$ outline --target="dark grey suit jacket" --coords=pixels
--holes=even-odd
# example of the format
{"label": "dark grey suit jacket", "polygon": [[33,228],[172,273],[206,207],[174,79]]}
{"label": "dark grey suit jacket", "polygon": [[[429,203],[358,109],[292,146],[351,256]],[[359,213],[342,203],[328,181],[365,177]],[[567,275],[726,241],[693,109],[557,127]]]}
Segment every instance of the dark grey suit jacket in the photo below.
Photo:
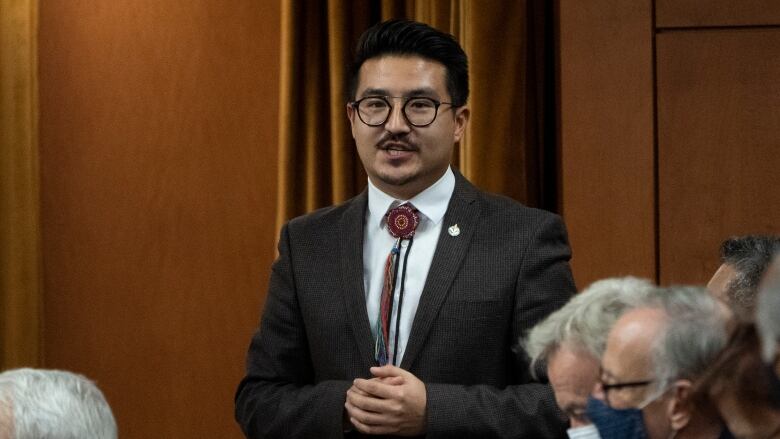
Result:
{"label": "dark grey suit jacket", "polygon": [[[568,263],[570,252],[563,222],[554,214],[525,207],[507,198],[480,192],[456,171],[456,186],[444,219],[442,230],[414,321],[401,366],[427,384],[427,437],[524,438],[565,437],[565,423],[548,385],[531,382],[526,361],[511,350],[522,335],[552,311],[562,306],[575,291]],[[236,393],[236,418],[248,438],[342,438],[342,421],[346,392],[355,377],[370,377],[369,367],[374,366],[373,337],[367,314],[363,278],[363,227],[368,197],[365,191],[350,201],[291,220],[281,231],[278,259],[274,263],[261,326],[251,341],[247,361],[247,373]],[[446,230],[457,223],[461,235],[451,236]]]}

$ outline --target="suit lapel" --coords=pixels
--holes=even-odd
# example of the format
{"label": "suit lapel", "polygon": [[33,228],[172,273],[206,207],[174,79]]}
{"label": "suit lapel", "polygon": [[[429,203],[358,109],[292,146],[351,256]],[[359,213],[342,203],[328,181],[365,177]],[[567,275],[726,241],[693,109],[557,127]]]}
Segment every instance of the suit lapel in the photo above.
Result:
{"label": "suit lapel", "polygon": [[368,367],[375,365],[373,345],[373,337],[368,319],[365,296],[363,274],[363,246],[364,224],[367,201],[367,191],[363,192],[351,202],[340,221],[340,266],[343,288],[343,296],[349,321],[361,355]]}
{"label": "suit lapel", "polygon": [[[410,370],[425,341],[433,323],[467,252],[476,227],[479,214],[479,206],[476,202],[478,194],[477,189],[473,186],[459,173],[455,170],[456,180],[456,186],[446,213],[443,219],[442,228],[434,255],[416,313],[405,352],[401,364],[402,369]],[[457,224],[460,234],[451,237],[448,228]]]}

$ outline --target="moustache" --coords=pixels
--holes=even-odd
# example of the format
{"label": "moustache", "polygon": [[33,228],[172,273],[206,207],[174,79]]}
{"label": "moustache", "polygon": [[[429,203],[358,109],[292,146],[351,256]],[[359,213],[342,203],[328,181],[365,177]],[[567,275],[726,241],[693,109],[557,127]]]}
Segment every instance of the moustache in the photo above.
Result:
{"label": "moustache", "polygon": [[381,141],[377,145],[377,149],[388,150],[411,151],[418,151],[419,147],[412,142],[395,139],[386,139]]}

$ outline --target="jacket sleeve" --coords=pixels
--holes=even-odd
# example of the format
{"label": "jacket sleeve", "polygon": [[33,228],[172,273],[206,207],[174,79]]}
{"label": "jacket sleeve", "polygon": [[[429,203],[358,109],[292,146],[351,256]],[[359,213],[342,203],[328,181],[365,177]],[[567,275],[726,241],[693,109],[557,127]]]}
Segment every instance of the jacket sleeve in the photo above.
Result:
{"label": "jacket sleeve", "polygon": [[259,330],[253,336],[247,356],[246,375],[239,385],[235,398],[235,416],[245,435],[250,439],[302,437],[335,438],[343,437],[342,421],[346,392],[351,385],[350,381],[323,381],[315,384],[314,375],[304,323],[298,301],[294,274],[292,270],[288,225],[282,229],[279,244],[279,256],[273,265],[267,298]]}
{"label": "jacket sleeve", "polygon": [[[451,437],[539,438],[554,438],[565,437],[566,421],[556,404],[552,390],[548,384],[532,381],[525,353],[519,350],[515,364],[517,382],[504,388],[482,385],[427,384],[428,438]],[[547,214],[537,225],[526,248],[516,284],[511,338],[515,343],[537,323],[567,302],[576,291],[568,262],[571,255],[565,228],[559,216]]]}

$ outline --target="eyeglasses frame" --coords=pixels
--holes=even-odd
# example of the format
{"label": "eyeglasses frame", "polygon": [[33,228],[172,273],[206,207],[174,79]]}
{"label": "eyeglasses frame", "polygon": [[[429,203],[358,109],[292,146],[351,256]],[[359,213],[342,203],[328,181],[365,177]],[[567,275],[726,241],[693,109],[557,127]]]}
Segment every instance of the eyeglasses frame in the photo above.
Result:
{"label": "eyeglasses frame", "polygon": [[[373,95],[369,96],[365,96],[348,104],[356,111],[357,115],[361,122],[368,126],[375,127],[384,125],[389,119],[395,106],[390,101],[390,99],[402,99],[403,103],[401,108],[401,112],[404,118],[409,125],[420,128],[430,126],[435,121],[438,116],[438,110],[441,105],[449,105],[456,109],[455,103],[441,101],[425,96],[395,96]],[[386,117],[381,123],[373,124],[367,123],[361,116],[358,108],[361,102],[367,99],[373,99],[380,98],[388,105],[389,109]],[[434,115],[432,120],[426,124],[416,124],[410,121],[410,120],[406,113],[406,107],[410,101],[415,99],[425,99],[434,103]]]}
{"label": "eyeglasses frame", "polygon": [[646,386],[656,381],[654,379],[637,381],[633,381],[620,383],[605,383],[603,377],[603,370],[604,369],[600,368],[598,381],[599,381],[605,400],[606,404],[610,407],[612,406],[609,397],[609,391],[611,390],[636,387]]}

